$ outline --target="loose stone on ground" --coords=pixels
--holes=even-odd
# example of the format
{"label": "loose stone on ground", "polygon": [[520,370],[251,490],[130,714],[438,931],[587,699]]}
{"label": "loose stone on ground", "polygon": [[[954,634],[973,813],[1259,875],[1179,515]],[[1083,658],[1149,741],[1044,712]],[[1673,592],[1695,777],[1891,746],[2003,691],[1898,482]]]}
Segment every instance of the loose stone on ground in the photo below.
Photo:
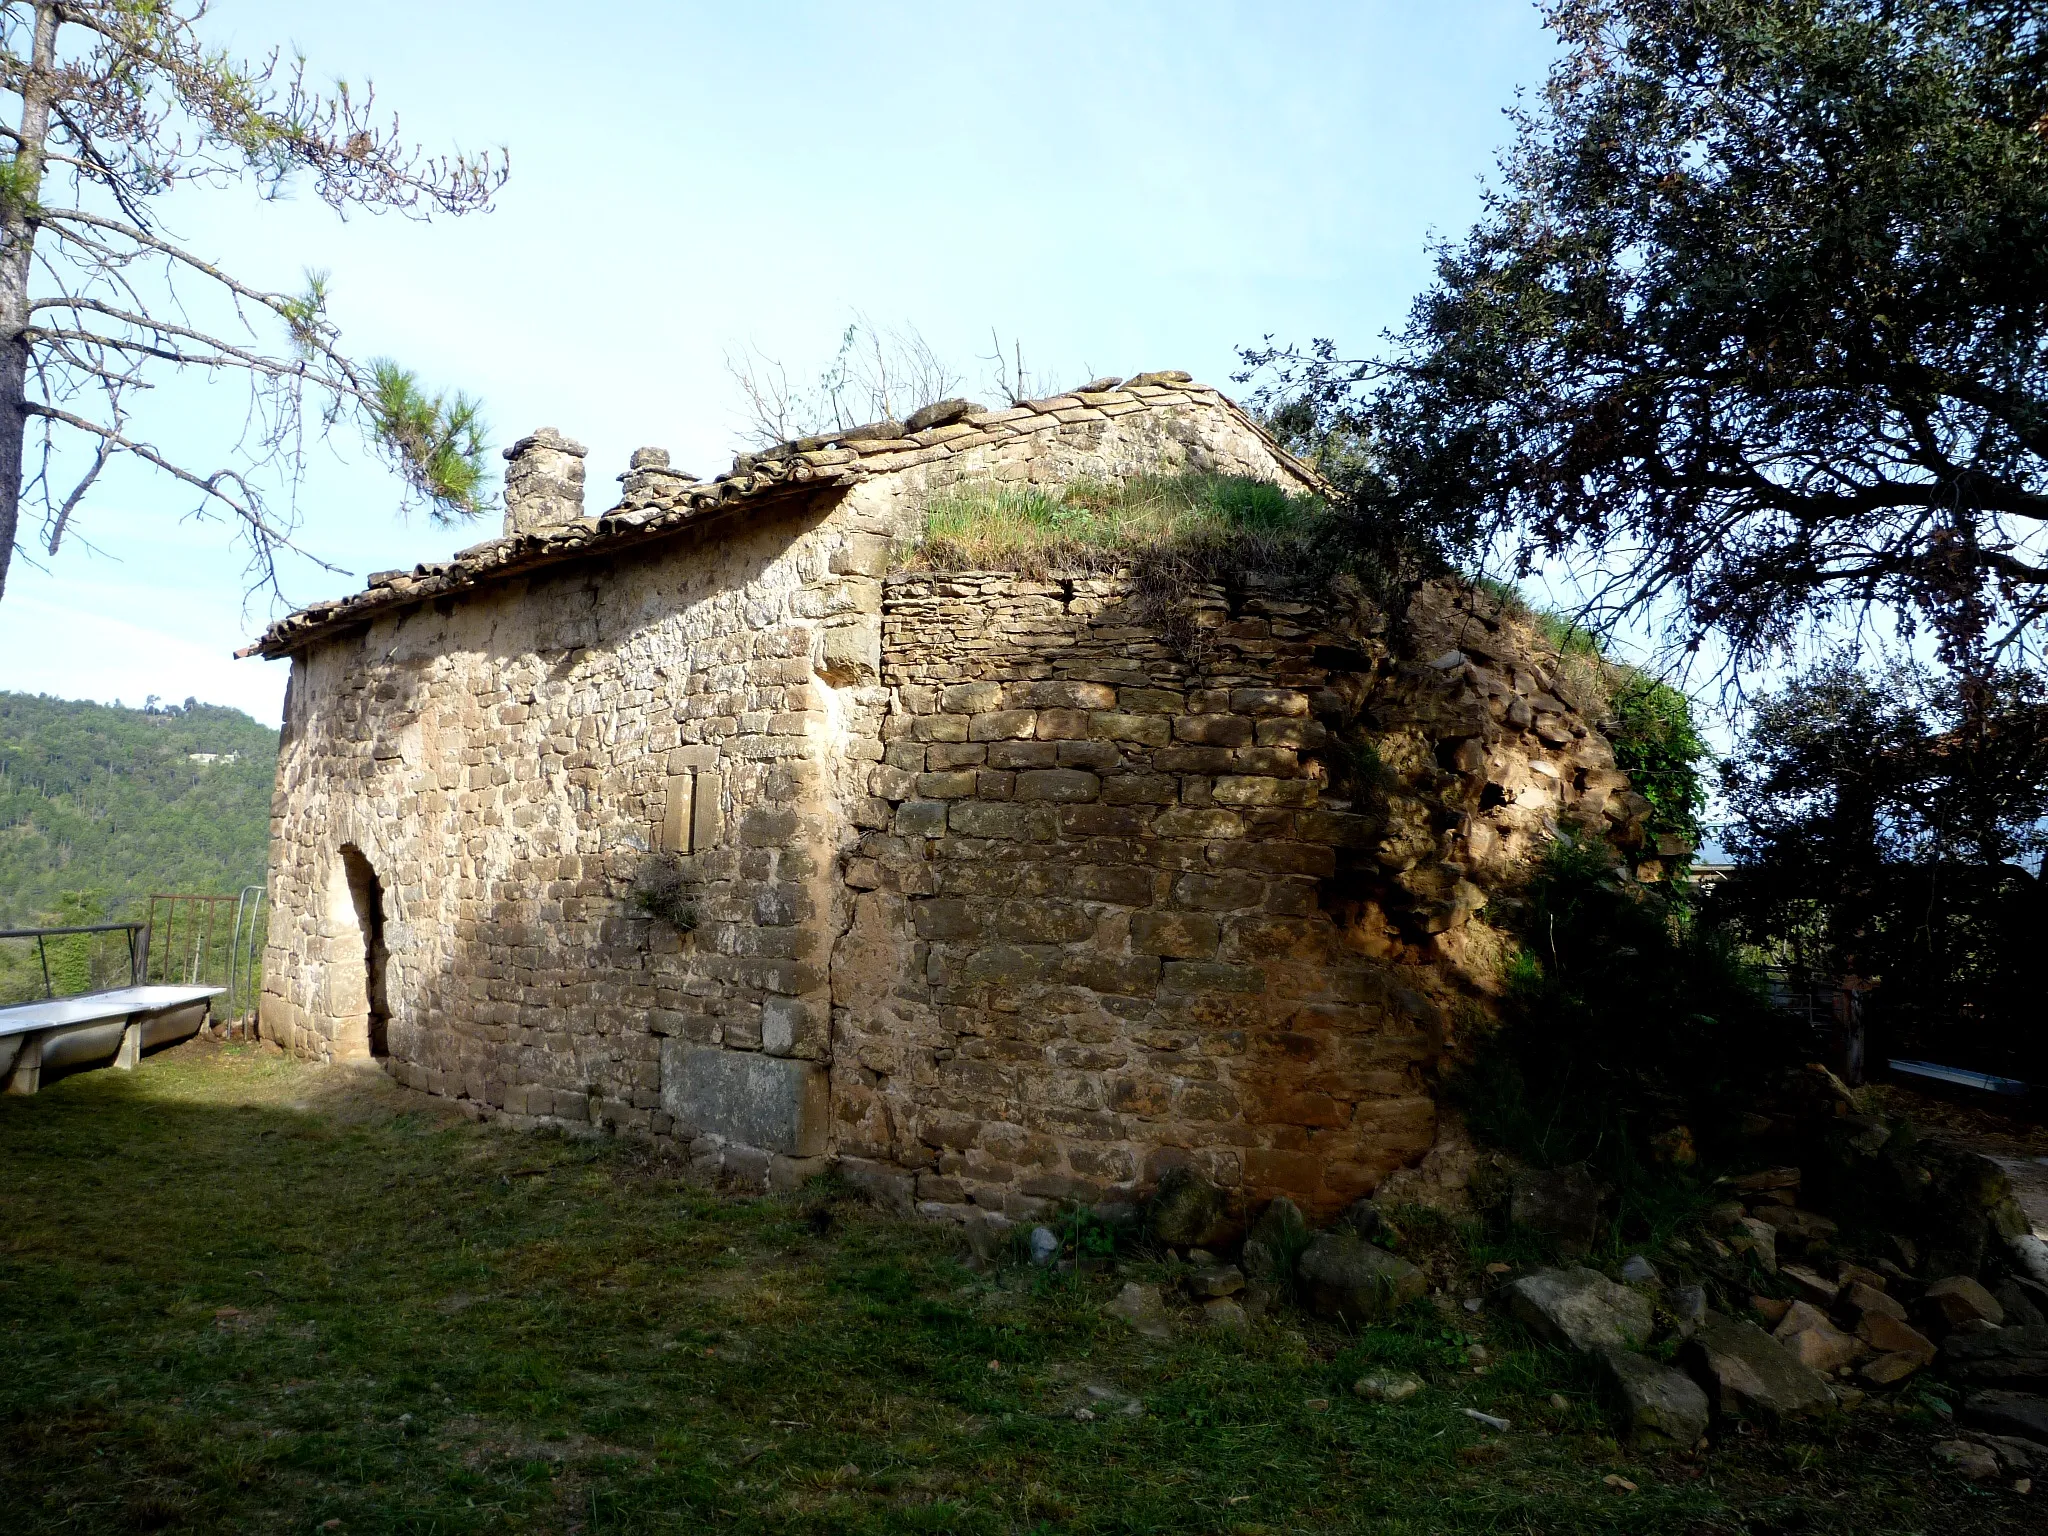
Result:
{"label": "loose stone on ground", "polygon": [[1834,1402],[1827,1382],[1753,1324],[1709,1312],[1697,1333],[1682,1347],[1681,1356],[1695,1375],[1708,1384],[1712,1398],[1723,1412],[1749,1413],[1770,1420],[1788,1419],[1822,1411]]}
{"label": "loose stone on ground", "polygon": [[1585,1352],[1636,1349],[1649,1341],[1653,1330],[1653,1307],[1647,1297],[1582,1266],[1566,1270],[1543,1270],[1512,1282],[1503,1289],[1510,1312],[1540,1337]]}
{"label": "loose stone on ground", "polygon": [[1601,1357],[1608,1380],[1623,1405],[1631,1441],[1643,1448],[1690,1449],[1707,1431],[1710,1407],[1705,1392],[1689,1376],[1633,1352],[1609,1351]]}

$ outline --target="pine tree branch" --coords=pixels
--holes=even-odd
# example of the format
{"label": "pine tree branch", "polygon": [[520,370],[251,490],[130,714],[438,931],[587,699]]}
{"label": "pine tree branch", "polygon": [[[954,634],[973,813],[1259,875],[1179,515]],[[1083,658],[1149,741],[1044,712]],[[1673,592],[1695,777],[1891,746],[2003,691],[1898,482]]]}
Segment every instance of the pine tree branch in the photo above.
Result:
{"label": "pine tree branch", "polygon": [[[24,414],[69,426],[144,461],[164,473],[200,491],[205,499],[219,502],[237,516],[261,551],[277,549],[289,550],[331,574],[348,575],[346,570],[323,560],[296,544],[286,531],[273,524],[262,511],[261,497],[241,473],[228,468],[204,476],[181,466],[150,445],[68,411],[31,401],[23,405]],[[232,487],[234,495],[222,487]]]}

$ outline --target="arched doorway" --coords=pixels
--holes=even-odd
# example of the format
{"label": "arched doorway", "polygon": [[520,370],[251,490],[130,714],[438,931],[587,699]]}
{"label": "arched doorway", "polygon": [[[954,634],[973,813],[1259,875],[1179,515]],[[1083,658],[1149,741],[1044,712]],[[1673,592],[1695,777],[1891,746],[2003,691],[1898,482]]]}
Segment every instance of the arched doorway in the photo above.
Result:
{"label": "arched doorway", "polygon": [[364,944],[365,990],[367,998],[369,1054],[378,1060],[388,1056],[389,1011],[386,984],[387,952],[384,934],[383,896],[380,883],[371,864],[358,847],[345,844],[340,852],[356,920]]}

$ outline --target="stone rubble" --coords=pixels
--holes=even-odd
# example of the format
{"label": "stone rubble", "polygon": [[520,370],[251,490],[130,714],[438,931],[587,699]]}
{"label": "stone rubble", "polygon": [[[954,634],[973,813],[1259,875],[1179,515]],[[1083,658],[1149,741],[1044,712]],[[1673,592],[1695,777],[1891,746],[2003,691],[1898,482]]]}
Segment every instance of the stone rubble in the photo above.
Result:
{"label": "stone rubble", "polygon": [[1173,1334],[1173,1326],[1158,1286],[1129,1281],[1103,1310],[1109,1315],[1122,1319],[1141,1335],[1158,1340],[1170,1339]]}
{"label": "stone rubble", "polygon": [[1352,1390],[1356,1395],[1371,1401],[1390,1403],[1402,1402],[1422,1390],[1423,1384],[1420,1378],[1408,1373],[1389,1371],[1375,1371],[1361,1376],[1353,1384]]}
{"label": "stone rubble", "polygon": [[1580,1267],[1562,1270],[1541,1270],[1509,1283],[1502,1291],[1508,1312],[1543,1339],[1587,1353],[1637,1350],[1650,1342],[1654,1324],[1652,1302],[1640,1292],[1614,1282],[1594,1270]]}
{"label": "stone rubble", "polygon": [[1954,1275],[1936,1281],[1927,1288],[1923,1296],[1923,1305],[1929,1316],[1947,1328],[1958,1328],[1978,1323],[2000,1326],[2004,1320],[2004,1310],[1993,1295],[1972,1276]]}
{"label": "stone rubble", "polygon": [[1303,1250],[1296,1271],[1313,1309],[1322,1315],[1352,1322],[1370,1322],[1383,1320],[1426,1293],[1427,1279],[1415,1265],[1346,1231],[1340,1230],[1321,1233]]}
{"label": "stone rubble", "polygon": [[1624,1351],[1607,1351],[1599,1357],[1610,1386],[1621,1403],[1630,1442],[1641,1449],[1691,1449],[1707,1432],[1711,1410],[1706,1393],[1688,1375],[1637,1354]]}
{"label": "stone rubble", "polygon": [[1811,1415],[1833,1406],[1834,1398],[1825,1379],[1752,1324],[1711,1312],[1680,1352],[1693,1374],[1707,1384],[1712,1399],[1721,1412],[1746,1414],[1770,1422]]}
{"label": "stone rubble", "polygon": [[1772,1337],[1787,1348],[1795,1359],[1817,1373],[1828,1375],[1853,1362],[1865,1349],[1858,1339],[1835,1328],[1824,1313],[1806,1301],[1795,1301],[1773,1331]]}

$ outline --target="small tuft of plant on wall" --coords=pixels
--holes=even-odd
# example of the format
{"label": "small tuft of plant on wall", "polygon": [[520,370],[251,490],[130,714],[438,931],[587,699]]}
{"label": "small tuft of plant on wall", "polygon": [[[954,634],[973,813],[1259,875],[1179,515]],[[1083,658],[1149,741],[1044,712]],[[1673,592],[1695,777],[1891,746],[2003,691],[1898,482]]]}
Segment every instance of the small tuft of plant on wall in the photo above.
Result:
{"label": "small tuft of plant on wall", "polygon": [[679,857],[673,853],[655,852],[648,855],[635,872],[630,893],[633,904],[652,917],[682,932],[693,931],[698,923],[698,915]]}

